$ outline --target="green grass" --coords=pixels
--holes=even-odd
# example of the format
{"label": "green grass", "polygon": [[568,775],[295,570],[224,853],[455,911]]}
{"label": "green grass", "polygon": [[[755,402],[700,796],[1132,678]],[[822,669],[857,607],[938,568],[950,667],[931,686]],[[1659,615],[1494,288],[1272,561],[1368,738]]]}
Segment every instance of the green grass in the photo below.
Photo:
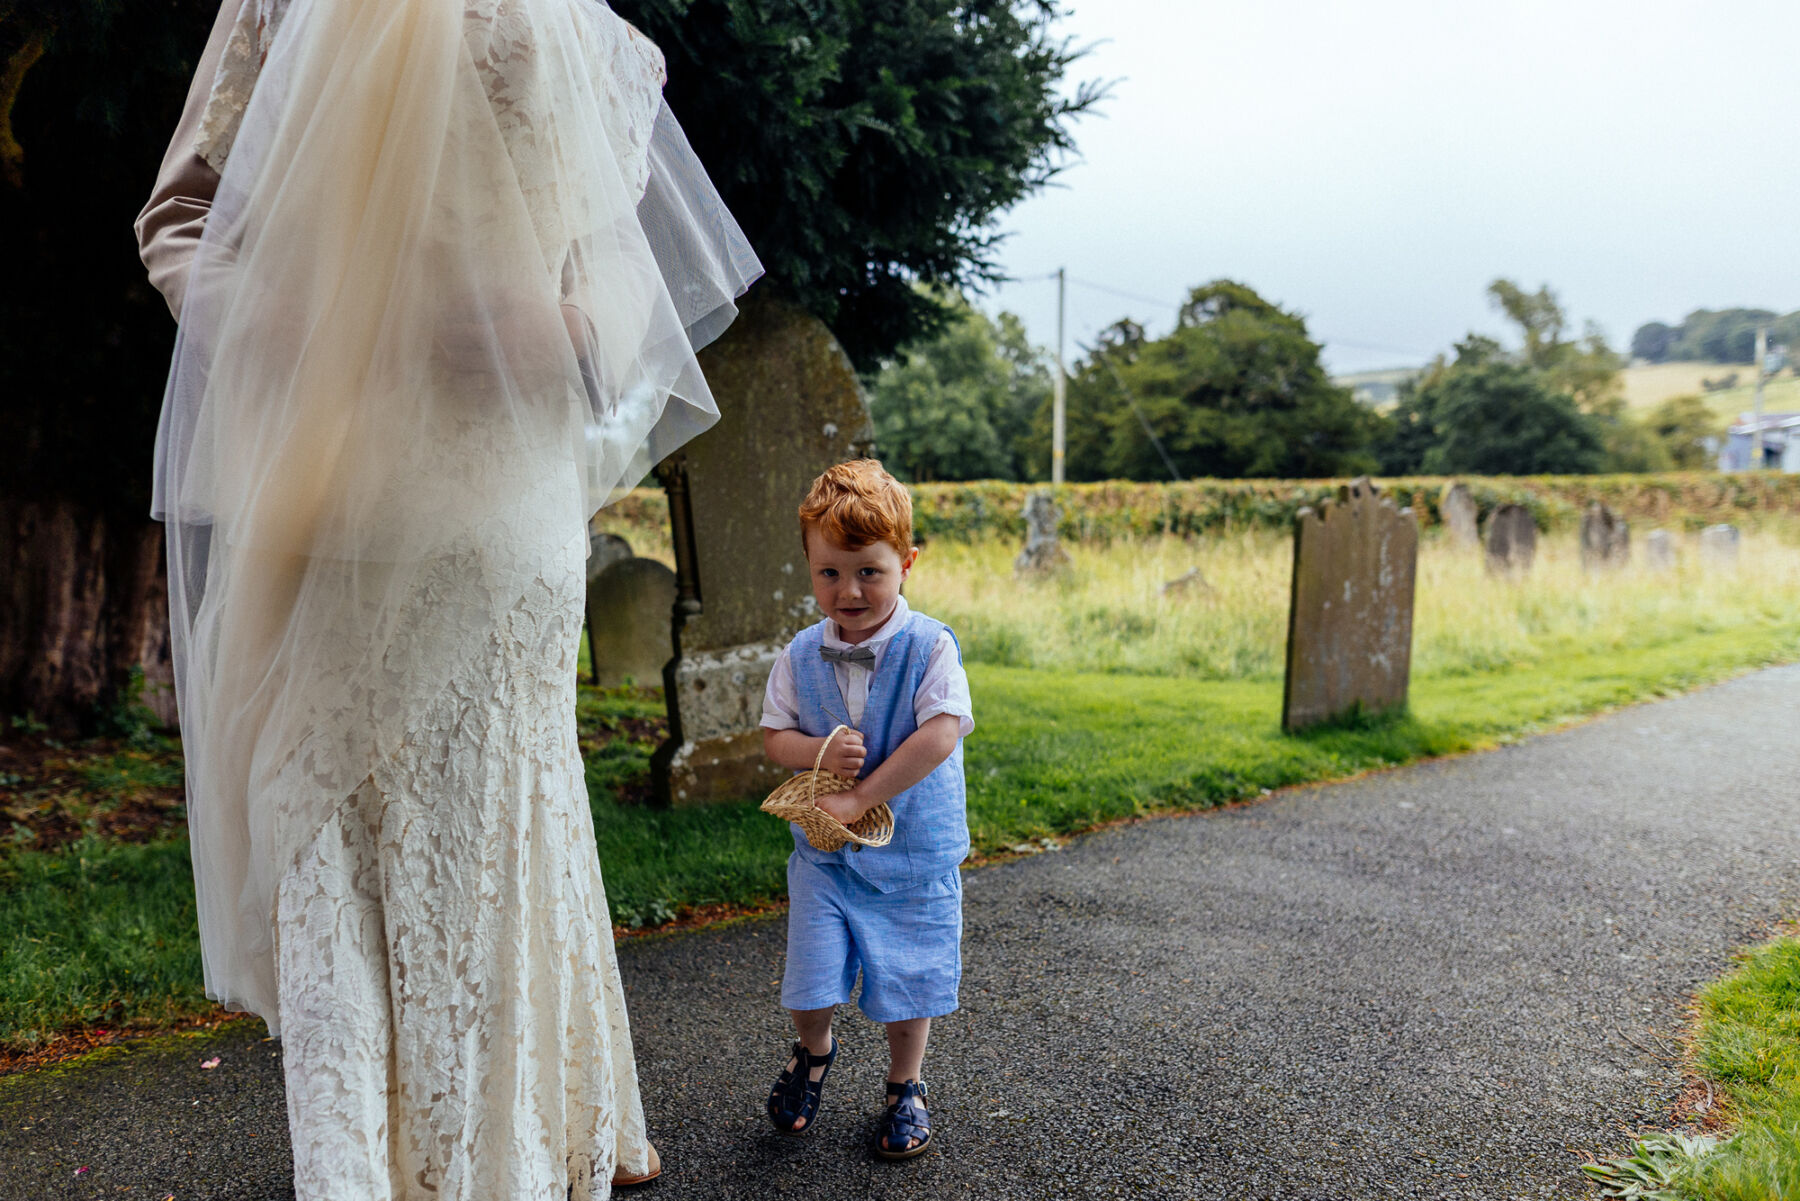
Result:
{"label": "green grass", "polygon": [[1696,1062],[1701,1073],[1721,1086],[1738,1131],[1735,1137],[1702,1161],[1678,1183],[1686,1196],[1704,1201],[1765,1201],[1772,1198],[1800,1198],[1800,939],[1783,938],[1751,952],[1735,971],[1706,988],[1700,996]]}
{"label": "green grass", "polygon": [[[1735,1133],[1722,1141],[1712,1136],[1692,1140],[1676,1134],[1652,1133],[1636,1141],[1631,1155],[1585,1166],[1583,1170],[1602,1183],[1602,1197],[1640,1197],[1655,1201],[1775,1201],[1800,1198],[1800,939],[1786,936],[1746,953],[1737,968],[1700,991],[1694,1049],[1695,1069],[1716,1086],[1723,1099],[1722,1114]],[[1657,1191],[1630,1191],[1630,1184],[1653,1180]]]}
{"label": "green grass", "polygon": [[[1611,648],[1518,669],[1420,680],[1410,714],[1287,737],[1278,730],[1280,681],[1213,681],[1106,674],[1077,675],[976,664],[970,668],[979,724],[967,747],[971,828],[978,851],[993,853],[1029,839],[1077,832],[1110,821],[1158,812],[1202,809],[1304,781],[1337,778],[1425,757],[1484,747],[1631,702],[1662,696],[1766,664],[1800,658],[1799,614],[1785,627],[1672,637],[1625,653]],[[0,1036],[0,1049],[25,1049],[72,1025],[158,1024],[203,1012],[185,841],[119,846],[91,839],[59,852],[13,852],[0,861]],[[589,776],[598,843],[615,920],[627,925],[653,924],[691,906],[759,904],[782,896],[788,831],[748,803],[668,812],[615,799],[623,786],[641,786],[651,742],[627,736],[599,742],[589,753]],[[609,721],[626,734],[657,711],[642,694],[587,692],[583,701],[583,733]]]}
{"label": "green grass", "polygon": [[199,992],[200,962],[191,871],[185,839],[123,845],[91,838],[54,852],[19,852],[0,857],[0,1050],[27,1050],[65,1027],[156,1027],[202,1014],[211,1008]]}
{"label": "green grass", "polygon": [[[1107,674],[1074,675],[974,664],[969,667],[979,723],[966,748],[971,833],[978,853],[995,853],[1037,837],[1069,834],[1107,822],[1165,811],[1205,809],[1292,784],[1342,777],[1424,758],[1486,747],[1627,704],[1673,694],[1760,666],[1800,659],[1800,613],[1787,626],[1748,637],[1740,630],[1671,638],[1625,653],[1609,648],[1516,670],[1419,680],[1409,715],[1287,738],[1278,729],[1281,681],[1205,681]],[[789,831],[747,804],[669,811],[617,804],[604,789],[594,788],[596,831],[615,919],[631,925],[658,906],[747,905],[781,898]],[[605,760],[609,772],[628,755],[647,768],[649,746]]]}

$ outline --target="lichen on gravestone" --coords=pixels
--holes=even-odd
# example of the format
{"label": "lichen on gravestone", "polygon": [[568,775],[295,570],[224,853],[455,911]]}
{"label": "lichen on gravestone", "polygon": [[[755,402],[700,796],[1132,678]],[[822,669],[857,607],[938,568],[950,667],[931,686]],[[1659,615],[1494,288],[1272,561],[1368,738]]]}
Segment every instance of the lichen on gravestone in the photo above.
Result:
{"label": "lichen on gravestone", "polygon": [[1400,509],[1365,477],[1340,488],[1336,498],[1300,510],[1295,519],[1295,544],[1282,724],[1289,733],[1358,712],[1376,714],[1404,707],[1408,697],[1419,529],[1411,509]]}

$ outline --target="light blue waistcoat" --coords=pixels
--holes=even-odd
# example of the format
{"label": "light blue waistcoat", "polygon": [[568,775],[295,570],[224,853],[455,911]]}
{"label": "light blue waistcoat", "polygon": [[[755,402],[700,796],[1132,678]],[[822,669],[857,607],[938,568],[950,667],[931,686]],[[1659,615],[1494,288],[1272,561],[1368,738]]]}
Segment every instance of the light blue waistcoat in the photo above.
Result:
{"label": "light blue waistcoat", "polygon": [[[890,892],[936,880],[958,866],[970,852],[961,740],[949,757],[926,778],[890,801],[895,831],[888,846],[854,849],[853,844],[829,854],[812,848],[796,825],[793,830],[797,854],[815,863],[842,865],[881,892]],[[865,777],[917,730],[914,697],[925,676],[933,649],[947,625],[915,612],[887,644],[873,677],[860,728],[867,750]],[[847,706],[832,665],[819,656],[825,624],[821,622],[797,634],[788,653],[794,676],[800,729],[809,736],[822,737],[847,720]]]}

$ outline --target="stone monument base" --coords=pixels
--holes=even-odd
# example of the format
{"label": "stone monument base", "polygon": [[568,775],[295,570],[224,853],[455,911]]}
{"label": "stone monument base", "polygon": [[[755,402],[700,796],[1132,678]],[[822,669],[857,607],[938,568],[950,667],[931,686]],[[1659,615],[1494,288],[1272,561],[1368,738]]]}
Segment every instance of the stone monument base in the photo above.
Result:
{"label": "stone monument base", "polygon": [[670,741],[655,753],[653,776],[666,804],[682,806],[761,798],[792,774],[769,761],[764,752],[760,726],[761,704],[768,677],[784,644],[770,642],[686,655],[665,672],[665,689],[672,690],[671,715],[678,715],[679,729],[672,729]]}

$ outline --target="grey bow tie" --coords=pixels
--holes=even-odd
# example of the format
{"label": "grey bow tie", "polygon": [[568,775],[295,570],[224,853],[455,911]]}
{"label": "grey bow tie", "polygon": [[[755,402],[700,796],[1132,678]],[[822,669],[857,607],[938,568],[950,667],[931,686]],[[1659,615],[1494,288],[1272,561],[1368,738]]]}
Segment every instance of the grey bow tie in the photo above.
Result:
{"label": "grey bow tie", "polygon": [[820,650],[821,658],[829,662],[860,665],[871,670],[876,656],[875,650],[866,646],[859,646],[846,649],[837,649],[821,645]]}

